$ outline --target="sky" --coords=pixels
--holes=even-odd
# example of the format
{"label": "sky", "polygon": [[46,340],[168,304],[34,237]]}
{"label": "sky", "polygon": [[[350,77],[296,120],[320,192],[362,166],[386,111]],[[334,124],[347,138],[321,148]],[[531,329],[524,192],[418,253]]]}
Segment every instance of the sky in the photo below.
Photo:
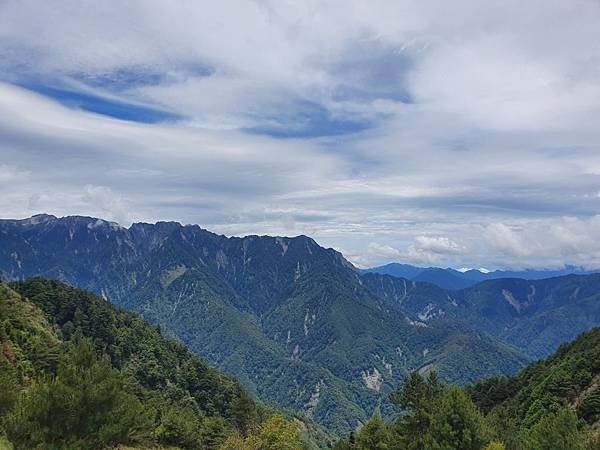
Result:
{"label": "sky", "polygon": [[60,1],[0,0],[0,218],[23,218],[39,213],[92,215],[119,222],[123,227],[138,221],[177,220],[228,235],[310,235],[322,245],[338,249],[357,266],[366,267],[396,261],[428,266],[507,268],[556,268],[568,264],[600,268],[600,0],[462,1],[254,1],[64,0]]}

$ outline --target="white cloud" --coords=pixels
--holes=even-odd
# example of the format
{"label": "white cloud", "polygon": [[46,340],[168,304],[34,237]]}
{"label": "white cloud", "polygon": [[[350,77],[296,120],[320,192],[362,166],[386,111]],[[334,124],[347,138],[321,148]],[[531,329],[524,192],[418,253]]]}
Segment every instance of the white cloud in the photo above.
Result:
{"label": "white cloud", "polygon": [[391,246],[372,242],[368,245],[368,254],[373,260],[380,261],[397,261],[416,264],[436,264],[442,262],[444,256],[451,255],[459,255],[465,252],[465,247],[455,242],[447,237],[439,236],[417,236],[412,243],[404,251]]}
{"label": "white cloud", "polygon": [[561,266],[568,262],[581,265],[588,268],[600,268],[600,214],[586,219],[574,217],[521,222],[516,226],[508,226],[502,223],[491,224],[486,227],[484,237],[492,250],[514,259],[526,260],[536,260],[538,265]]}
{"label": "white cloud", "polygon": [[108,214],[111,219],[113,219],[123,226],[129,226],[132,222],[128,212],[128,208],[125,202],[121,197],[117,195],[109,188],[105,186],[96,186],[88,184],[84,188],[84,193],[82,197],[82,201],[90,203],[101,210],[104,214]]}
{"label": "white cloud", "polygon": [[403,253],[399,250],[388,245],[384,245],[372,242],[368,246],[368,254],[373,257],[380,259],[389,260],[395,260],[403,258]]}
{"label": "white cloud", "polygon": [[20,170],[13,166],[9,166],[5,164],[0,164],[0,186],[6,186],[19,185],[24,182],[28,180],[30,174],[29,172]]}
{"label": "white cloud", "polygon": [[437,254],[459,254],[464,252],[465,248],[447,237],[423,236],[417,236],[415,239],[415,248]]}
{"label": "white cloud", "polygon": [[[251,2],[228,0],[211,5],[157,0],[44,2],[27,0],[0,4],[0,80],[0,135],[0,208],[4,215],[25,216],[36,210],[60,214],[105,214],[127,220],[171,219],[197,223],[224,233],[312,234],[325,245],[342,247],[361,265],[397,260],[460,266],[592,263],[598,252],[594,243],[600,173],[600,47],[600,5],[592,0],[518,2],[357,1]],[[184,121],[151,125],[120,121],[62,106],[8,83],[49,83],[128,102],[153,106],[184,116]],[[317,134],[339,126],[334,137],[284,139],[245,130],[253,128]],[[343,131],[348,119],[361,126]],[[95,186],[90,194],[80,194],[86,185]]]}
{"label": "white cloud", "polygon": [[429,236],[416,236],[414,243],[409,246],[405,255],[405,260],[412,263],[419,264],[439,264],[444,260],[444,256],[462,254],[465,248],[447,237]]}

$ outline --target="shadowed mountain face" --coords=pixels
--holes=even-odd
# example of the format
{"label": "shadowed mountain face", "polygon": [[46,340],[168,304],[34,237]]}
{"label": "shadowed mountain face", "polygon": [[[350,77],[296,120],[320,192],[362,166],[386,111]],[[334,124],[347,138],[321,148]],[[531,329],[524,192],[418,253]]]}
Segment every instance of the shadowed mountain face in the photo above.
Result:
{"label": "shadowed mountain face", "polygon": [[450,320],[460,320],[481,331],[488,333],[513,346],[533,358],[542,358],[553,352],[561,343],[573,339],[580,333],[600,324],[600,274],[574,275],[537,280],[528,280],[512,278],[485,281],[465,289],[448,291],[429,283],[418,283],[391,276],[369,273],[362,276],[364,285],[389,304],[403,311],[413,320],[432,325]]}
{"label": "shadowed mountain face", "polygon": [[[293,238],[258,236],[233,238],[217,235],[195,226],[183,226],[177,223],[135,224],[127,229],[96,218],[40,216],[25,220],[0,220],[0,277],[12,279],[41,275],[89,289],[114,303],[142,314],[148,321],[159,323],[171,334],[213,364],[239,378],[246,387],[267,401],[300,411],[339,434],[365,421],[379,404],[384,413],[390,409],[386,396],[409,371],[437,369],[447,381],[462,383],[494,374],[511,374],[530,360],[516,346],[534,356],[550,353],[558,341],[597,319],[597,302],[586,301],[586,320],[573,313],[572,331],[562,325],[560,308],[573,306],[570,302],[553,301],[551,308],[544,306],[555,295],[539,286],[531,300],[527,300],[528,287],[484,285],[480,290],[446,291],[435,286],[377,274],[360,274],[335,250],[322,248],[306,235]],[[546,333],[539,333],[537,342],[524,346],[521,340],[530,323],[546,324]],[[590,298],[595,280],[587,288],[581,287],[576,299]],[[520,339],[512,339],[511,328],[522,333]],[[552,292],[573,295],[571,287]],[[494,334],[511,345],[506,345],[489,334]],[[554,333],[553,327],[561,325],[561,333]]]}

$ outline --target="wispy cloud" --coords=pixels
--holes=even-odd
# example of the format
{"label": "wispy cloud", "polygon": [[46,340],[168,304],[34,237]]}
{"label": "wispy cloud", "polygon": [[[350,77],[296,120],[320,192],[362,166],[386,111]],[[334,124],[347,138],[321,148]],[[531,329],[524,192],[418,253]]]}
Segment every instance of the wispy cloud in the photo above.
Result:
{"label": "wispy cloud", "polygon": [[199,223],[222,233],[312,234],[324,244],[342,248],[361,266],[395,260],[461,266],[517,266],[573,263],[590,264],[598,255],[592,242],[600,203],[600,128],[600,6],[595,0],[510,2],[361,1],[253,2],[230,0],[212,4],[143,0],[127,2],[55,1],[3,1],[0,10],[0,205],[3,215],[24,216],[37,209],[59,214],[80,213],[109,216],[120,221],[170,219]]}

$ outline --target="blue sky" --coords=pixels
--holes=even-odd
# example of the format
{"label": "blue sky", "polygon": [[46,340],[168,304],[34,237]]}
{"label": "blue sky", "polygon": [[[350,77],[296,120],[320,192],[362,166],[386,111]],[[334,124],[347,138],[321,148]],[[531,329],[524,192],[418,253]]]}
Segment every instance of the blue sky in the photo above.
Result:
{"label": "blue sky", "polygon": [[149,0],[122,2],[67,1],[49,2],[25,0],[0,3],[0,208],[3,217],[24,217],[39,212],[95,215],[127,225],[134,221],[179,220],[233,236],[247,234],[312,235],[323,245],[335,247],[360,266],[399,261],[425,265],[504,267],[557,267],[568,263],[597,268],[600,260],[600,19],[600,4],[594,0],[477,2],[333,1],[279,2],[226,0],[217,4]]}

